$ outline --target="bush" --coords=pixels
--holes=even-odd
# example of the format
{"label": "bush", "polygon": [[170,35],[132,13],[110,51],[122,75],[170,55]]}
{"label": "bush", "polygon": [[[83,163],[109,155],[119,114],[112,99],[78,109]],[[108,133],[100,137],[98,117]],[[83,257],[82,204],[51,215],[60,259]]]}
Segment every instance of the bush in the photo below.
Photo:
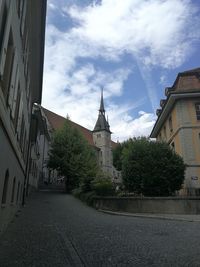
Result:
{"label": "bush", "polygon": [[72,193],[75,197],[80,198],[81,194],[83,193],[81,189],[82,188],[76,188],[72,190]]}
{"label": "bush", "polygon": [[93,203],[93,198],[95,197],[96,193],[93,191],[85,192],[84,193],[80,187],[75,189],[72,192],[73,195],[78,198],[82,201],[87,203],[88,205],[92,205]]}
{"label": "bush", "polygon": [[182,158],[171,149],[167,143],[163,143],[151,141],[146,138],[139,138],[137,139],[131,139],[126,142],[122,151],[122,174],[123,182],[125,187],[129,192],[133,192],[137,194],[142,194],[148,196],[166,196],[173,195],[175,191],[180,189],[183,183],[184,179],[185,165]]}
{"label": "bush", "polygon": [[110,196],[115,195],[115,188],[110,178],[111,177],[97,177],[92,183],[92,189],[95,191],[96,195],[101,196]]}

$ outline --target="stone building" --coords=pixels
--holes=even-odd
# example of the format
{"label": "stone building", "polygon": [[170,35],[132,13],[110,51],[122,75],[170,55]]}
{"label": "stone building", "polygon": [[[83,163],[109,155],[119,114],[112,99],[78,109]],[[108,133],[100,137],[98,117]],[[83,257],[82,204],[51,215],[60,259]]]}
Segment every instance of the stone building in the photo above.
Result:
{"label": "stone building", "polygon": [[[70,125],[80,131],[88,142],[95,150],[97,154],[99,166],[100,166],[104,173],[108,174],[112,179],[114,183],[119,184],[121,183],[121,173],[114,168],[113,163],[112,150],[118,145],[111,140],[111,133],[109,124],[105,117],[105,111],[104,106],[103,95],[102,93],[101,98],[99,113],[97,121],[93,131],[91,131],[80,125],[73,122],[73,121],[69,120]],[[47,127],[49,131],[50,135],[51,135],[53,131],[60,128],[65,124],[66,118],[65,118],[42,107],[43,116],[44,116],[47,122]]]}
{"label": "stone building", "polygon": [[30,129],[32,117],[32,107],[34,102],[41,103],[44,47],[45,19],[46,17],[46,0],[23,1],[21,0],[1,0],[0,3],[0,232],[4,229],[21,205],[25,194],[25,189],[27,182],[28,165],[30,153]]}
{"label": "stone building", "polygon": [[158,117],[150,136],[157,139],[159,141],[166,141],[178,154],[182,156],[187,166],[183,188],[180,192],[180,194],[195,195],[200,195],[200,68],[198,68],[179,73],[172,87],[165,88],[166,99],[160,101],[161,108],[157,110]]}
{"label": "stone building", "polygon": [[92,131],[94,145],[98,148],[99,148],[98,153],[99,164],[102,169],[104,173],[108,173],[113,179],[114,182],[119,183],[120,183],[121,178],[121,174],[114,168],[113,163],[112,149],[111,136],[110,126],[108,120],[106,120],[105,113],[103,95],[103,91],[102,91],[98,118],[94,128],[93,133]]}

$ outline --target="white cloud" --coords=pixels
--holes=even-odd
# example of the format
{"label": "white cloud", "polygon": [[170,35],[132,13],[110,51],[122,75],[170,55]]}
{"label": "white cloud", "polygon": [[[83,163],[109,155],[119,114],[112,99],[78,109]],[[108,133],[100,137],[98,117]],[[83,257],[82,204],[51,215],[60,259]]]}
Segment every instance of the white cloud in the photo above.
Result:
{"label": "white cloud", "polygon": [[[115,120],[113,120],[112,130],[113,132],[113,138],[116,142],[118,140],[122,141],[132,137],[147,136],[149,136],[151,132],[152,128],[155,123],[156,117],[155,115],[151,113],[147,113],[143,111],[142,111],[138,113],[138,117],[137,118],[133,118],[127,114],[125,112],[124,116],[120,117],[115,117]],[[120,128],[117,126],[120,125]]]}
{"label": "white cloud", "polygon": [[183,63],[191,48],[191,42],[195,40],[199,35],[199,25],[194,26],[195,10],[192,5],[192,2],[187,0],[165,0],[154,0],[149,1],[141,0],[126,0],[122,1],[116,0],[102,0],[101,2],[88,6],[84,9],[77,6],[68,7],[64,10],[80,25],[72,29],[72,33],[81,39],[91,43],[95,46],[106,50],[108,49],[117,56],[125,51],[129,52],[143,61],[144,64],[151,65],[160,65],[166,68],[174,68]]}
{"label": "white cloud", "polygon": [[[66,1],[50,0],[47,22],[43,95],[43,105],[49,109],[64,116],[68,115],[76,122],[92,130],[98,115],[100,88],[103,87],[112,131],[114,132],[114,138],[122,140],[132,136],[148,135],[155,121],[155,117],[152,113],[140,112],[136,118],[131,115],[132,111],[144,103],[144,98],[132,103],[118,105],[114,103],[112,97],[123,96],[125,82],[130,74],[135,70],[119,65],[112,70],[106,71],[92,63],[90,59],[102,58],[113,63],[119,63],[122,55],[127,53],[136,59],[154,110],[158,102],[153,82],[149,71],[152,66],[161,66],[165,68],[173,68],[181,65],[191,51],[191,44],[199,35],[199,31],[194,24],[191,28],[191,23],[195,21],[195,12],[190,1],[184,0],[153,0],[149,1],[135,0],[102,0],[84,8],[72,5],[70,0],[66,8]],[[53,24],[54,13],[59,11],[61,15],[70,15],[76,25],[66,31],[60,30]],[[78,59],[83,59],[81,65]]]}

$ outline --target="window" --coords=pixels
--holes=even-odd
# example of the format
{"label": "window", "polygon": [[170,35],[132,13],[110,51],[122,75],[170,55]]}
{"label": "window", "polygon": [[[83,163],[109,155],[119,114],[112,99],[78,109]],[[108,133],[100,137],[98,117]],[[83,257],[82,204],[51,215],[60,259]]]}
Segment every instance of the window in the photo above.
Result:
{"label": "window", "polygon": [[17,129],[17,125],[19,114],[19,109],[21,96],[20,89],[20,84],[18,84],[17,95],[16,103],[14,113],[14,125],[16,131]]}
{"label": "window", "polygon": [[18,111],[18,116],[16,117],[16,121],[15,128],[16,126],[15,130],[16,128],[17,138],[19,141],[20,137],[20,136],[22,124],[23,110],[23,100],[22,100],[23,98],[21,94],[20,99]]}
{"label": "window", "polygon": [[3,189],[2,200],[2,204],[5,204],[6,203],[7,195],[8,188],[9,176],[9,172],[10,171],[6,170],[5,176]]}
{"label": "window", "polygon": [[11,31],[10,31],[8,43],[6,54],[6,58],[5,63],[3,75],[3,92],[5,96],[6,100],[7,100],[8,95],[10,86],[12,72],[14,56],[14,51],[13,36]]}
{"label": "window", "polygon": [[6,25],[7,18],[8,12],[7,8],[5,4],[5,2],[4,2],[2,10],[0,10],[0,54],[3,53],[2,48],[4,36]]}
{"label": "window", "polygon": [[13,61],[13,63],[11,77],[9,89],[8,100],[8,104],[10,108],[11,112],[11,118],[13,118],[13,108],[15,108],[17,86],[18,84],[18,58],[16,54],[15,55]]}
{"label": "window", "polygon": [[173,131],[173,126],[172,121],[172,117],[170,115],[169,120],[169,127],[171,134]]}
{"label": "window", "polygon": [[17,8],[18,16],[20,17],[22,12],[23,2],[23,0],[17,0]]}
{"label": "window", "polygon": [[22,152],[23,150],[23,143],[24,139],[25,125],[24,116],[22,113],[22,119],[20,133],[19,142],[21,149]]}
{"label": "window", "polygon": [[0,39],[0,79],[3,80],[4,73],[5,73],[4,69],[5,69],[6,62],[8,59],[7,66],[12,64],[10,64],[10,59],[7,58],[9,58],[11,54],[10,48],[10,43],[12,42],[11,29],[11,24],[13,13],[11,8],[8,9],[8,5],[10,5],[10,1],[1,0],[0,3],[1,6],[0,11],[0,30],[1,34]]}
{"label": "window", "polygon": [[12,188],[11,202],[12,204],[14,202],[15,192],[16,176],[15,178],[14,176]]}
{"label": "window", "polygon": [[197,120],[200,120],[200,103],[196,103],[195,105],[196,115]]}
{"label": "window", "polygon": [[[26,129],[24,133],[23,146],[23,156],[25,161],[26,157],[26,152],[27,142],[26,138],[27,134],[26,133]],[[38,151],[38,153],[39,153],[39,152]]]}
{"label": "window", "polygon": [[23,37],[24,33],[25,24],[26,16],[26,9],[27,1],[21,0],[21,6],[22,4],[21,11],[21,15],[20,28],[21,34]]}

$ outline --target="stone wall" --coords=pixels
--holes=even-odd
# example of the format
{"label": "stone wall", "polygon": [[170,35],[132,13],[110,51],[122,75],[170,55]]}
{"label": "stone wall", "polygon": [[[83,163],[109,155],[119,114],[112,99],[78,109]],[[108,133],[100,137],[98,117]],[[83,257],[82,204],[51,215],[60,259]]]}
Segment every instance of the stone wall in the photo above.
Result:
{"label": "stone wall", "polygon": [[137,213],[148,213],[171,214],[200,214],[200,198],[194,197],[187,198],[179,197],[142,197],[144,198],[136,197],[95,197],[93,201],[93,206],[98,209],[122,212]]}

